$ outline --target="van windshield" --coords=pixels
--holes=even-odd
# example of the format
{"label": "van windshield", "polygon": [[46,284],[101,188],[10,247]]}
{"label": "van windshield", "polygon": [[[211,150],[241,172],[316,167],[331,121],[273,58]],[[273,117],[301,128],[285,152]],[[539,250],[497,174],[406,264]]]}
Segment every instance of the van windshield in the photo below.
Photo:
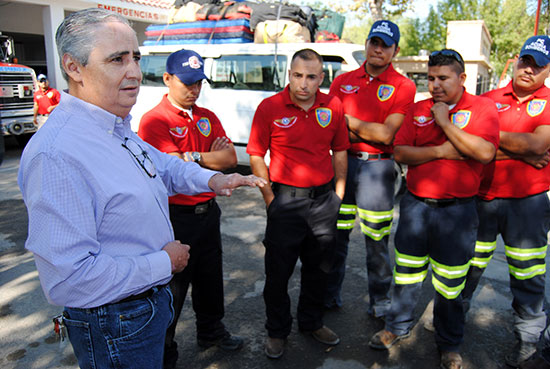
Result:
{"label": "van windshield", "polygon": [[287,62],[287,57],[282,55],[277,55],[277,64],[273,55],[225,55],[221,57],[213,60],[212,68],[209,77],[212,81],[211,88],[224,88],[248,90],[275,91],[279,91],[283,89],[285,85],[285,73]]}
{"label": "van windshield", "polygon": [[169,55],[170,54],[163,54],[161,55],[146,55],[142,56],[140,63],[141,70],[143,75],[142,85],[147,86],[157,86],[164,87],[163,74],[166,69],[166,61]]}

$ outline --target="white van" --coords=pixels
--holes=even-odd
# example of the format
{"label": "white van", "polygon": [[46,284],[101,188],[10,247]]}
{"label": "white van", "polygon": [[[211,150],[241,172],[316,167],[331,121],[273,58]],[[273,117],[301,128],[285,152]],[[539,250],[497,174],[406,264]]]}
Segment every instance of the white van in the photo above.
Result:
{"label": "white van", "polygon": [[164,85],[162,76],[165,71],[166,59],[173,52],[184,48],[194,50],[204,58],[205,73],[213,84],[204,83],[197,105],[210,109],[218,116],[227,134],[235,145],[239,165],[249,165],[249,158],[246,152],[253,117],[257,107],[262,100],[282,90],[288,83],[288,71],[293,53],[304,48],[310,48],[318,52],[324,59],[325,80],[320,88],[327,93],[331,83],[338,74],[356,69],[365,61],[364,45],[332,43],[261,44],[231,44],[144,46],[139,47],[142,55],[141,66],[143,74],[143,81],[137,101],[131,112],[132,118],[132,130],[137,131],[141,117],[160,102],[162,97],[169,90]]}

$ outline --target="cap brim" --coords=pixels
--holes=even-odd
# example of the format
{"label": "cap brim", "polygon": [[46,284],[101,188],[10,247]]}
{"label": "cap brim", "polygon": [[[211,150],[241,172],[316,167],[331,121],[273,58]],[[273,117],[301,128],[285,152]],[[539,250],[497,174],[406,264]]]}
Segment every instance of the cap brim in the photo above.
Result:
{"label": "cap brim", "polygon": [[392,38],[385,34],[381,33],[373,33],[369,35],[368,40],[372,39],[373,37],[377,37],[381,39],[383,39],[382,40],[386,46],[391,46],[396,43],[395,42]]}
{"label": "cap brim", "polygon": [[210,84],[211,82],[204,73],[200,73],[184,74],[175,74],[180,80],[182,82],[186,85],[191,85],[201,80],[206,79]]}
{"label": "cap brim", "polygon": [[550,63],[550,59],[544,56],[539,52],[534,50],[522,50],[519,56],[520,58],[526,55],[530,55],[534,59],[536,64],[540,67],[544,67]]}

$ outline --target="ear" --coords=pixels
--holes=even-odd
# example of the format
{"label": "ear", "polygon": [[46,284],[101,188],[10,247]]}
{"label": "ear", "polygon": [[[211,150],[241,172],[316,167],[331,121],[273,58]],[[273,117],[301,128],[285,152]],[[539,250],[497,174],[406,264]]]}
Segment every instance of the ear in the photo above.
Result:
{"label": "ear", "polygon": [[466,73],[461,73],[459,76],[459,78],[461,86],[463,86],[465,82],[467,77]]}
{"label": "ear", "polygon": [[70,78],[76,82],[81,82],[82,80],[82,76],[81,72],[82,65],[74,59],[71,55],[67,54],[64,54],[62,60],[63,69],[64,69],[66,73]]}
{"label": "ear", "polygon": [[163,80],[164,84],[168,87],[170,87],[170,82],[172,78],[172,75],[166,72],[164,72],[163,75]]}
{"label": "ear", "polygon": [[400,48],[398,45],[395,49],[393,56],[394,57],[399,53],[400,49]]}
{"label": "ear", "polygon": [[320,75],[320,81],[319,86],[321,86],[323,82],[325,77],[325,73],[323,71]]}

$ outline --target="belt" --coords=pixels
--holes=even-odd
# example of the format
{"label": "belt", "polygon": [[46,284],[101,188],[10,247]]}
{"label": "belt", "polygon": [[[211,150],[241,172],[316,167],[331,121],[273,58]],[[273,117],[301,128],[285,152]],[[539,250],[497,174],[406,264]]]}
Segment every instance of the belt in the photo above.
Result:
{"label": "belt", "polygon": [[388,153],[383,153],[373,154],[366,152],[356,152],[350,151],[349,154],[359,159],[364,161],[381,160],[389,159],[393,158],[393,155]]}
{"label": "belt", "polygon": [[213,206],[215,202],[214,198],[211,199],[205,202],[200,203],[193,205],[186,205],[172,204],[169,206],[176,206],[178,210],[179,210],[185,213],[203,214],[207,213],[209,209]]}
{"label": "belt", "polygon": [[293,197],[303,197],[316,198],[328,192],[333,190],[332,181],[323,185],[312,187],[307,187],[307,188],[291,186],[274,182],[272,183],[272,187],[273,191],[282,194],[287,194]]}
{"label": "belt", "polygon": [[425,198],[417,196],[411,193],[414,198],[433,208],[440,208],[447,207],[453,205],[468,203],[474,199],[474,197],[460,198],[441,199]]}
{"label": "belt", "polygon": [[165,285],[160,285],[150,288],[150,289],[138,294],[129,296],[121,300],[116,302],[117,303],[122,303],[134,301],[138,300],[152,297],[155,293],[165,287],[167,286]]}

